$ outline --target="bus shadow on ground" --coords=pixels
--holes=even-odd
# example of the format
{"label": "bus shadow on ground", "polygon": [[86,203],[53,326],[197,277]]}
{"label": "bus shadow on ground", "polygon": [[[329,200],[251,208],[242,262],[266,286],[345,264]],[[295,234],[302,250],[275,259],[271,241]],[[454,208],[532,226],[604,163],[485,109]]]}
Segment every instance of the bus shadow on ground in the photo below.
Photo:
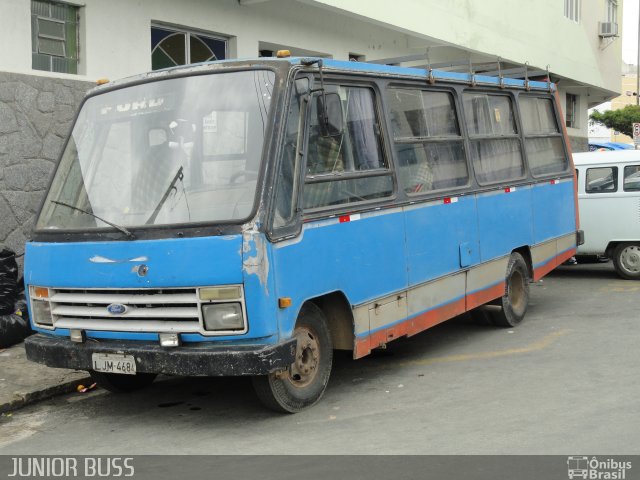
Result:
{"label": "bus shadow on ground", "polygon": [[[123,395],[108,393],[95,398],[100,402],[108,403],[110,412],[118,411],[122,414],[136,415],[142,412],[160,420],[178,416],[183,421],[204,421],[213,423],[235,417],[256,420],[273,418],[276,414],[264,408],[254,394],[250,377],[177,377],[161,376],[154,384],[142,390]],[[446,355],[460,345],[474,342],[474,338],[495,334],[496,327],[483,324],[466,313],[409,338],[400,338],[388,344],[387,349],[377,349],[364,359],[354,360],[349,351],[334,351],[334,365],[326,397],[353,383],[355,377],[360,385],[377,384],[382,369],[402,368],[399,363],[423,360],[428,353],[428,357]]]}

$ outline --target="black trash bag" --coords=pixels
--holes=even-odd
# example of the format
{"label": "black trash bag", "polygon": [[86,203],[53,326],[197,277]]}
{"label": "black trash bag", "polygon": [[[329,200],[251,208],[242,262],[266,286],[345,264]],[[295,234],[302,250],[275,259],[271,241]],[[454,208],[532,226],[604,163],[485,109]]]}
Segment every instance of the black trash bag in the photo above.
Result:
{"label": "black trash bag", "polygon": [[19,343],[32,333],[28,319],[20,315],[13,313],[15,314],[3,315],[0,316],[0,348],[6,348],[15,344]]}
{"label": "black trash bag", "polygon": [[14,305],[18,299],[19,288],[18,287],[18,268],[16,260],[16,253],[4,247],[0,252],[0,315],[12,315],[15,311]]}

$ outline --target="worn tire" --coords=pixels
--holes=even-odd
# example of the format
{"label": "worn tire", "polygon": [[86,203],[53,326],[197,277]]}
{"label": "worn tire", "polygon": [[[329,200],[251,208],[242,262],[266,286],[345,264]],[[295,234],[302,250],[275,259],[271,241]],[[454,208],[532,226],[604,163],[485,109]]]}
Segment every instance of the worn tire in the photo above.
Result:
{"label": "worn tire", "polygon": [[505,292],[503,296],[497,300],[496,304],[501,307],[498,311],[492,312],[492,321],[496,326],[507,327],[514,327],[521,323],[526,313],[529,301],[529,284],[530,280],[528,267],[524,259],[521,254],[515,252],[511,254],[508,264],[505,279]]}
{"label": "worn tire", "polygon": [[158,374],[148,373],[138,373],[134,375],[130,375],[100,372],[91,370],[89,372],[94,382],[99,386],[113,393],[125,393],[130,392],[144,388],[150,385],[155,379]]}
{"label": "worn tire", "polygon": [[615,248],[613,256],[614,267],[619,276],[625,279],[632,280],[640,280],[640,243],[622,243]]}
{"label": "worn tire", "polygon": [[331,371],[333,358],[333,349],[331,337],[324,314],[314,303],[307,303],[302,308],[297,320],[293,335],[298,338],[296,350],[296,360],[287,370],[266,375],[252,377],[253,387],[259,399],[266,407],[275,411],[286,413],[296,413],[317,403],[322,396],[328,383]]}

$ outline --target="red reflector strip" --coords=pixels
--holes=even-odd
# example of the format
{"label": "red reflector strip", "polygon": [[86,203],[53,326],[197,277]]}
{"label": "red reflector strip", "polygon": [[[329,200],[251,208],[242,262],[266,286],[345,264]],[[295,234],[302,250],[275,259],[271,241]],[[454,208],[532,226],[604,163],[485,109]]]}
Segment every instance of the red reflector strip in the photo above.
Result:
{"label": "red reflector strip", "polygon": [[553,185],[557,184],[558,183],[560,182],[556,179],[553,179],[549,182]]}
{"label": "red reflector strip", "polygon": [[352,214],[350,215],[344,215],[339,217],[339,223],[346,223],[348,222],[360,220],[361,216],[360,214]]}
{"label": "red reflector strip", "polygon": [[451,202],[451,198],[444,198],[443,203],[446,204],[450,204]]}

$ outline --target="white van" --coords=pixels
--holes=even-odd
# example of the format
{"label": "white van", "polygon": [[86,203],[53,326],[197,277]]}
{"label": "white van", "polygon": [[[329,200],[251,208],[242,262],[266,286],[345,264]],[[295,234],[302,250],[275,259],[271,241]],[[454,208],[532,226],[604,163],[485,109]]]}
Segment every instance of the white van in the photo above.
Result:
{"label": "white van", "polygon": [[584,244],[578,247],[577,255],[603,255],[613,260],[617,273],[625,279],[640,279],[640,150],[621,150],[615,151],[576,153],[573,157],[578,176],[578,190],[580,227],[584,232]]}

